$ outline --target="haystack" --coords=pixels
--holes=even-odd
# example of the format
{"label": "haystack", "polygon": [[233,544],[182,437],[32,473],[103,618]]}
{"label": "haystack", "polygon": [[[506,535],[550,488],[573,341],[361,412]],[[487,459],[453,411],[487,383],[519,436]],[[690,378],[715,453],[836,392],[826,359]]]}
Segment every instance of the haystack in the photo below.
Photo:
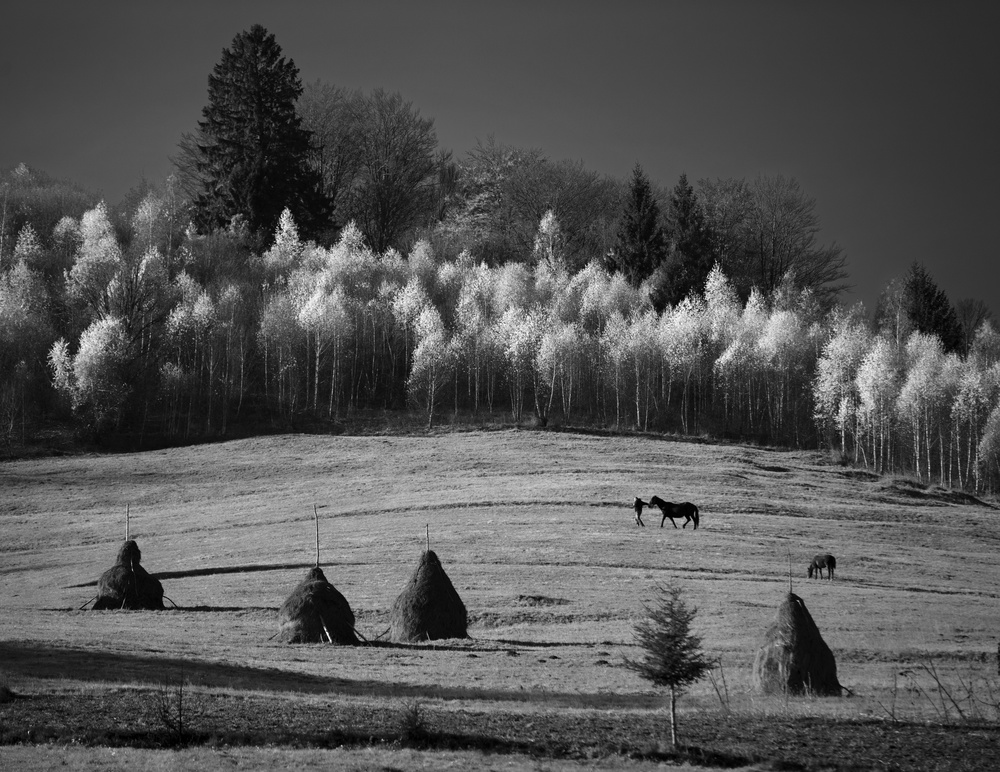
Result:
{"label": "haystack", "polygon": [[127,540],[120,549],[115,565],[103,573],[98,581],[98,595],[93,610],[119,609],[140,610],[164,610],[163,602],[164,592],[161,583],[147,572],[140,564],[141,552],[134,540]]}
{"label": "haystack", "polygon": [[317,566],[309,570],[305,578],[292,592],[279,611],[279,640],[288,643],[303,643],[326,642],[341,645],[359,645],[354,628],[355,617],[347,600],[326,578],[322,570]]}
{"label": "haystack", "polygon": [[822,637],[818,628],[801,598],[790,592],[778,611],[777,619],[767,631],[764,644],[758,652],[753,667],[754,686],[764,693],[801,694],[809,692],[820,696],[840,696],[842,688],[838,681],[834,656]]}
{"label": "haystack", "polygon": [[453,638],[467,638],[467,612],[463,603],[435,553],[430,550],[426,550],[403,592],[397,597],[390,612],[390,639],[399,642],[407,642]]}

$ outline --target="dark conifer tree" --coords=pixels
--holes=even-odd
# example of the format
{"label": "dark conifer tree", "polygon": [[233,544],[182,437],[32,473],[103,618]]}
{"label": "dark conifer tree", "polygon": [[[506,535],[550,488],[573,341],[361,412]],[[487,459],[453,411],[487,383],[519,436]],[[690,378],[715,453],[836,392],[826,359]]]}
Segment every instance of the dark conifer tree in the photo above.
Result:
{"label": "dark conifer tree", "polygon": [[649,181],[640,166],[636,164],[626,197],[615,247],[608,261],[609,270],[621,272],[632,286],[637,286],[655,271],[667,255],[667,242],[661,222],[661,210],[655,198]]}
{"label": "dark conifer tree", "polygon": [[938,335],[947,353],[960,350],[962,345],[962,333],[956,312],[944,291],[939,288],[924,267],[918,263],[914,263],[906,277],[903,290],[903,308],[915,329],[926,334]]}
{"label": "dark conifer tree", "polygon": [[706,224],[703,210],[693,187],[688,181],[686,174],[681,174],[678,183],[670,194],[666,215],[668,235],[673,249],[687,255],[690,262],[710,252],[712,246],[709,229]]}
{"label": "dark conifer tree", "polygon": [[273,35],[260,25],[236,36],[209,77],[209,99],[196,133],[183,137],[177,164],[183,182],[193,201],[197,226],[205,232],[229,225],[232,218],[240,214],[259,241],[269,238],[284,207],[290,209],[301,232],[308,234],[323,223],[329,212],[318,173],[308,166],[311,133],[303,128],[295,104],[303,90],[296,65],[284,57]]}
{"label": "dark conifer tree", "polygon": [[706,656],[701,648],[701,638],[692,633],[691,626],[697,611],[684,602],[680,588],[672,586],[657,586],[655,602],[646,606],[647,617],[635,625],[636,642],[642,650],[642,660],[625,659],[625,666],[656,685],[668,687],[672,746],[676,748],[678,744],[676,709],[677,698],[687,687],[700,679],[714,667],[715,663]]}
{"label": "dark conifer tree", "polygon": [[711,233],[706,223],[702,208],[693,188],[688,182],[686,174],[682,174],[670,195],[666,214],[667,226],[666,232],[669,240],[669,255],[654,276],[651,299],[657,310],[662,311],[665,306],[675,304],[694,292],[701,292],[714,261]]}

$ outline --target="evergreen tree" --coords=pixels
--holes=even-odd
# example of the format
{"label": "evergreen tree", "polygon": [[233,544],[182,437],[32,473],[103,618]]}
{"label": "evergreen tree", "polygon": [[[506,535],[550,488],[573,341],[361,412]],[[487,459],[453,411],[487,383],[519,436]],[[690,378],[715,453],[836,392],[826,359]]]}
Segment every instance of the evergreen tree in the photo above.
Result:
{"label": "evergreen tree", "polygon": [[651,299],[655,307],[661,311],[668,304],[673,305],[695,292],[701,292],[714,261],[711,235],[700,203],[685,174],[682,174],[670,195],[666,214],[667,226],[666,232],[669,240],[669,256],[654,276]]}
{"label": "evergreen tree", "polygon": [[914,328],[919,332],[936,335],[940,338],[946,352],[956,352],[962,347],[962,333],[956,312],[946,295],[936,284],[922,265],[914,263],[906,277],[903,290],[903,307]]}
{"label": "evergreen tree", "polygon": [[303,90],[295,63],[284,58],[274,36],[258,24],[236,36],[209,77],[209,100],[195,134],[184,136],[176,162],[183,184],[193,199],[196,224],[205,232],[229,225],[233,218],[240,215],[258,241],[271,236],[283,208],[289,208],[299,226],[308,233],[323,223],[328,214],[329,205],[322,193],[321,176],[308,165],[311,133],[302,127],[295,103]]}
{"label": "evergreen tree", "polygon": [[661,212],[648,179],[640,166],[636,164],[626,197],[616,244],[608,262],[608,270],[620,272],[631,285],[636,287],[656,270],[667,256],[667,241],[661,222]]}
{"label": "evergreen tree", "polygon": [[636,624],[634,631],[636,642],[642,650],[643,658],[638,660],[625,659],[625,666],[657,686],[668,687],[672,744],[675,749],[678,745],[676,710],[677,696],[712,669],[714,661],[707,658],[701,648],[701,639],[690,631],[697,610],[685,604],[680,588],[672,586],[658,586],[656,600],[645,608],[648,617]]}

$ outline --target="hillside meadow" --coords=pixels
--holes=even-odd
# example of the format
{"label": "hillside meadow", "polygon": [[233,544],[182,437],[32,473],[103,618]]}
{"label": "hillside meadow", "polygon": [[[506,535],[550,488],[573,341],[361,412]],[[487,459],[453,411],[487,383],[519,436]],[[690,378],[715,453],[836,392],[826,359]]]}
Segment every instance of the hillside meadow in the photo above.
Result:
{"label": "hillside meadow", "polygon": [[[827,454],[678,441],[656,436],[600,436],[567,432],[503,430],[383,436],[281,435],[141,453],[65,456],[0,463],[0,681],[14,696],[0,705],[0,767],[181,768],[253,767],[348,768],[647,769],[665,762],[714,768],[793,769],[990,769],[1000,740],[1000,684],[997,641],[1000,630],[1000,510],[966,494],[834,464]],[[632,631],[658,583],[679,585],[697,611],[695,630],[720,666],[680,701],[681,753],[670,752],[662,695],[622,664],[638,654]],[[837,659],[839,680],[851,693],[841,698],[762,697],[751,689],[751,663],[792,581]],[[415,568],[428,537],[469,611],[470,639],[411,645],[385,644],[388,610]],[[321,563],[328,578],[349,600],[368,647],[278,644],[277,609],[315,560],[313,505],[320,516]],[[164,612],[96,612],[83,609],[124,538],[126,504],[145,568],[161,580],[172,605]],[[649,509],[640,528],[633,522],[632,498],[653,496],[700,505],[701,527],[674,528]],[[818,551],[837,555],[836,581],[806,579],[806,565]],[[170,719],[180,703],[184,730]]]}

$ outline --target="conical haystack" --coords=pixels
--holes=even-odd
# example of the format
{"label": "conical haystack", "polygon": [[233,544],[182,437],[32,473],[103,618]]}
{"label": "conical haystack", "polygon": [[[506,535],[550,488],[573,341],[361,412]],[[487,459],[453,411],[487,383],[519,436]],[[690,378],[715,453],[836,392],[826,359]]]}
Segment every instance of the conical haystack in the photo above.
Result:
{"label": "conical haystack", "polygon": [[98,595],[93,610],[118,609],[143,610],[164,610],[163,602],[164,592],[161,583],[147,572],[140,564],[141,553],[135,540],[127,540],[120,549],[115,565],[103,573],[98,581]]}
{"label": "conical haystack", "polygon": [[422,554],[419,564],[402,593],[396,599],[390,612],[390,639],[399,642],[407,642],[453,638],[467,638],[467,614],[465,606],[434,552],[428,549]]}
{"label": "conical haystack", "polygon": [[823,639],[813,619],[801,598],[790,592],[778,611],[777,619],[767,631],[764,644],[758,652],[754,662],[753,677],[755,687],[764,693],[801,694],[809,692],[823,696],[840,696],[842,688],[837,679],[836,664],[833,654]]}
{"label": "conical haystack", "polygon": [[303,581],[294,589],[279,611],[279,640],[288,643],[304,643],[327,642],[342,645],[359,645],[354,629],[354,614],[347,600],[326,578],[322,570],[317,566],[310,570]]}

